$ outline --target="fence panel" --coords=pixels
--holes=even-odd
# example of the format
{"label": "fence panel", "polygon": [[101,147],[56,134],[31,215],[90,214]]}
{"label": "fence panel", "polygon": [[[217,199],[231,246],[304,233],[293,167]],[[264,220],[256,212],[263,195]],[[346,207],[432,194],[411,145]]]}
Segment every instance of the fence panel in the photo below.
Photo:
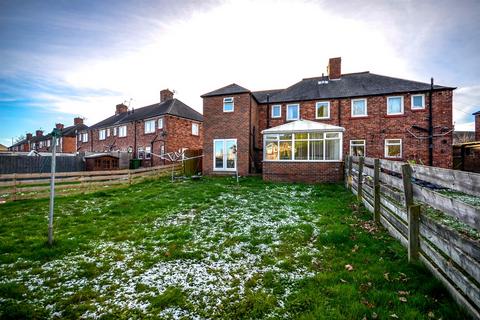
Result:
{"label": "fence panel", "polygon": [[[16,155],[0,155],[0,174],[27,173],[47,173],[51,171],[51,156],[38,156]],[[58,155],[56,158],[56,172],[76,172],[85,170],[85,164],[82,156],[66,156]]]}

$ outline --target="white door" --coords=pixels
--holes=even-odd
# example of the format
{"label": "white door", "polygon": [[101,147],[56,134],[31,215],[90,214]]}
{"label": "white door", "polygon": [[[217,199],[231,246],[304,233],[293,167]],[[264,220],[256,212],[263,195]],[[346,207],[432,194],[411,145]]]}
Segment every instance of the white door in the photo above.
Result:
{"label": "white door", "polygon": [[219,171],[236,171],[236,163],[237,157],[236,150],[237,150],[236,146],[237,142],[236,139],[214,139],[214,170]]}

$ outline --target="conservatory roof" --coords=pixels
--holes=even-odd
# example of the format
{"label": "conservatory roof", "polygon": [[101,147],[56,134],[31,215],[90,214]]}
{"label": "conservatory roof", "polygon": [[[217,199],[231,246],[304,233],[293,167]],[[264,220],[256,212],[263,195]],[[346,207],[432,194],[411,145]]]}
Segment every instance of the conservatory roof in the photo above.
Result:
{"label": "conservatory roof", "polygon": [[295,132],[342,132],[346,130],[342,127],[336,126],[318,122],[307,120],[298,120],[296,121],[290,122],[282,125],[263,130],[262,134],[286,133]]}

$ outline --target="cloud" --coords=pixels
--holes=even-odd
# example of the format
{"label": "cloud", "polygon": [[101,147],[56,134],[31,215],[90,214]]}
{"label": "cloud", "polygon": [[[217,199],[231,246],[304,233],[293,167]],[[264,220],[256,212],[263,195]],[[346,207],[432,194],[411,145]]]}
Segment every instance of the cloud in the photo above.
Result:
{"label": "cloud", "polygon": [[454,92],[453,111],[453,116],[456,130],[461,130],[457,128],[462,128],[463,131],[474,131],[474,116],[471,114],[480,110],[480,85],[473,85],[475,86],[470,86],[459,88]]}

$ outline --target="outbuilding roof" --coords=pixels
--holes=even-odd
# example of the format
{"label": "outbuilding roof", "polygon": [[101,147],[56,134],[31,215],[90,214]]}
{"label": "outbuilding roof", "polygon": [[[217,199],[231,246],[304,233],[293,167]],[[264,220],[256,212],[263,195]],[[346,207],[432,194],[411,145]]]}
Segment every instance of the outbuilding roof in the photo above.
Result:
{"label": "outbuilding roof", "polygon": [[204,116],[179,100],[174,98],[165,101],[129,111],[127,112],[113,115],[101,121],[90,127],[92,129],[107,127],[131,122],[137,120],[141,120],[163,115],[171,115],[202,122]]}
{"label": "outbuilding roof", "polygon": [[342,132],[346,130],[342,127],[336,126],[318,122],[309,120],[305,120],[301,119],[296,121],[291,122],[278,126],[263,130],[261,134],[289,133],[300,132]]}

